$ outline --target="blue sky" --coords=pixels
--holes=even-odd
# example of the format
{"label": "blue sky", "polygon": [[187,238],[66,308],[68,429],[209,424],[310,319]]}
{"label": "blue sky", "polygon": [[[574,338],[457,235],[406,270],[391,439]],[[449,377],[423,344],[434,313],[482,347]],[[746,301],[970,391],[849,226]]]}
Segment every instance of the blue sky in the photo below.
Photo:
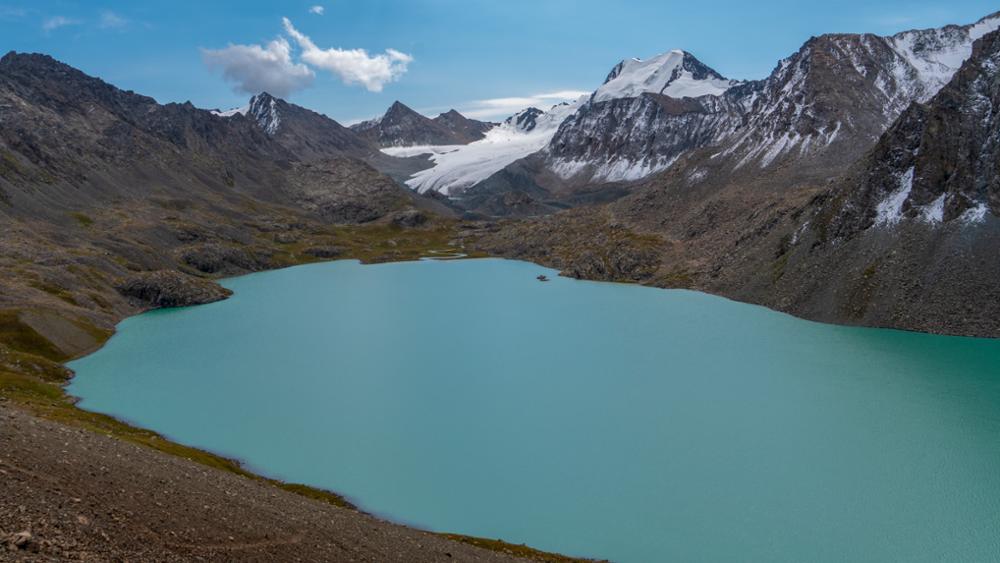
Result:
{"label": "blue sky", "polygon": [[972,22],[999,8],[994,2],[974,0],[798,2],[794,1],[550,0],[488,0],[179,1],[167,2],[36,0],[0,0],[0,49],[46,53],[118,86],[152,96],[162,102],[191,101],[199,107],[222,109],[243,105],[249,96],[243,91],[263,83],[283,90],[290,100],[345,122],[375,116],[397,99],[429,115],[454,107],[481,117],[498,117],[522,102],[549,103],[556,98],[537,98],[541,95],[596,89],[612,66],[624,57],[646,57],[674,48],[686,49],[728,78],[761,78],[812,35],[830,32],[869,32],[889,34],[906,29]]}

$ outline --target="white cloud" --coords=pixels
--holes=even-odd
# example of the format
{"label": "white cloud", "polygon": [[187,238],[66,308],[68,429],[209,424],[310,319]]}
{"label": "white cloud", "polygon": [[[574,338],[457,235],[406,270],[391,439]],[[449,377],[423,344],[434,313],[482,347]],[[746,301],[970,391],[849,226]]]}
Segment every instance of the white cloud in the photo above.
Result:
{"label": "white cloud", "polygon": [[73,25],[77,25],[81,23],[79,20],[74,19],[63,16],[55,16],[47,18],[43,21],[42,28],[45,32],[49,32],[59,28]]}
{"label": "white cloud", "polygon": [[413,57],[394,49],[386,49],[385,53],[372,56],[363,49],[339,49],[335,48],[321,49],[307,36],[298,31],[287,18],[283,18],[284,30],[296,41],[302,50],[301,59],[310,66],[329,71],[337,75],[347,84],[361,84],[371,92],[381,92],[385,84],[396,80],[407,71],[408,64],[413,61]]}
{"label": "white cloud", "polygon": [[529,107],[536,107],[547,112],[551,106],[564,102],[574,101],[580,97],[590,95],[589,91],[565,90],[543,93],[520,97],[511,97],[487,99],[475,101],[462,105],[459,111],[467,117],[475,119],[502,119]]}
{"label": "white cloud", "polygon": [[223,77],[228,81],[234,83],[234,88],[238,93],[255,94],[265,91],[279,97],[287,97],[292,93],[310,86],[315,78],[315,73],[304,64],[293,62],[291,56],[291,46],[285,38],[279,37],[265,46],[257,45],[230,45],[225,48],[216,50],[202,49],[205,64],[210,68],[221,70]]}
{"label": "white cloud", "polygon": [[0,20],[13,20],[22,18],[27,15],[27,11],[25,9],[6,6],[0,6]]}
{"label": "white cloud", "polygon": [[323,6],[319,5],[314,5],[309,8],[309,13],[317,15],[324,15],[325,9]]}
{"label": "white cloud", "polygon": [[120,29],[125,27],[129,24],[127,19],[111,11],[103,11],[100,17],[99,27],[103,29]]}

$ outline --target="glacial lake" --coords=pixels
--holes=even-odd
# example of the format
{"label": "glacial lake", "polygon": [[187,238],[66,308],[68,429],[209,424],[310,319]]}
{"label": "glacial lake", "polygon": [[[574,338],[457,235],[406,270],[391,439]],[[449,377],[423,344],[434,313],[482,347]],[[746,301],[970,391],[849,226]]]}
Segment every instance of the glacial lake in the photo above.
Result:
{"label": "glacial lake", "polygon": [[104,348],[69,365],[78,373],[69,388],[87,410],[111,414],[183,442],[241,460],[263,474],[341,492],[366,511],[422,528],[496,538],[568,554],[630,562],[683,561],[994,561],[1000,559],[1000,342],[818,324],[705,294],[558,278],[555,272],[524,262],[484,259],[364,265],[348,261],[309,265],[224,280],[236,294],[227,301],[190,308],[155,311],[125,320]]}

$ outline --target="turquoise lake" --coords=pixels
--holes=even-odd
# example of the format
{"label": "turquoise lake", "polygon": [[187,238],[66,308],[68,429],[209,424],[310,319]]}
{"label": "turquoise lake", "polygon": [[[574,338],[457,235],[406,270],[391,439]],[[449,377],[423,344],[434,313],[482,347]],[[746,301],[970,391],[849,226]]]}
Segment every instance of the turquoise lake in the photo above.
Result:
{"label": "turquoise lake", "polygon": [[207,306],[149,312],[126,320],[104,348],[69,365],[78,373],[69,388],[85,409],[114,415],[179,441],[241,460],[263,474],[341,492],[368,512],[427,529],[496,538],[552,551],[625,562],[670,561],[1000,561],[1000,342],[818,324],[705,294],[565,279],[546,269],[525,262],[485,259],[364,265],[351,261],[316,264],[224,280],[235,296]]}

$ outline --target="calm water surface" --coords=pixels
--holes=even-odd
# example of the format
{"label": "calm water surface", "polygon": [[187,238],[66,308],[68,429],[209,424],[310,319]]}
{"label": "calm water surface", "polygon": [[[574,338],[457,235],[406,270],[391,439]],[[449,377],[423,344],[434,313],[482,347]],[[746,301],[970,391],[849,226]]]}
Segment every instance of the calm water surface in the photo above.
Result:
{"label": "calm water surface", "polygon": [[[69,388],[84,408],[117,416],[189,444],[238,458],[265,474],[339,491],[376,514],[425,528],[497,538],[560,552],[625,561],[991,561],[1000,559],[1000,342],[821,325],[703,294],[569,280],[529,263],[491,259],[364,266],[348,261],[305,266],[226,280],[233,298],[206,306],[153,312],[125,320],[105,348],[70,365],[78,374]],[[546,284],[534,280],[541,272],[553,279]]]}

